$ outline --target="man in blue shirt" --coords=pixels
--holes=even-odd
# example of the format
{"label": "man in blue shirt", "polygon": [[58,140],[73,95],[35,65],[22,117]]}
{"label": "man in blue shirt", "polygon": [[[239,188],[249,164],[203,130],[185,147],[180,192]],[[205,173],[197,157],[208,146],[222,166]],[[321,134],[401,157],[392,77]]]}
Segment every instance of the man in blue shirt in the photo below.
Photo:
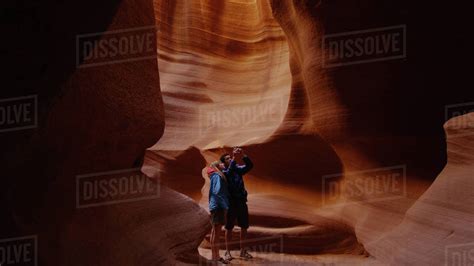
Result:
{"label": "man in blue shirt", "polygon": [[[233,259],[230,253],[229,244],[232,239],[232,230],[234,226],[235,220],[237,220],[237,225],[241,228],[240,237],[240,257],[247,259],[251,259],[252,257],[244,247],[244,242],[246,238],[249,225],[249,218],[247,202],[247,192],[244,184],[243,175],[250,171],[253,167],[253,163],[241,148],[234,148],[232,155],[228,154],[222,155],[220,159],[224,164],[226,168],[222,172],[226,175],[228,182],[230,197],[230,205],[227,214],[227,219],[225,227],[226,229],[226,248],[225,259],[229,261]],[[237,158],[240,157],[244,164],[237,164]]]}

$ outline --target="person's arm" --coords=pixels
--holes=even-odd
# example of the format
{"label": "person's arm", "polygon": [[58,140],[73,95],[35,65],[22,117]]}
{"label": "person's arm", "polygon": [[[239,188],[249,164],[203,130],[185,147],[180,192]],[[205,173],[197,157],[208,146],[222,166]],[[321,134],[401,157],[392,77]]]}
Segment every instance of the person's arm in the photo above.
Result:
{"label": "person's arm", "polygon": [[225,210],[229,209],[229,204],[228,199],[223,195],[219,194],[217,195],[218,199],[218,206]]}
{"label": "person's arm", "polygon": [[237,163],[235,159],[236,158],[232,158],[230,164],[228,168],[228,171],[234,171],[238,170]]}
{"label": "person's arm", "polygon": [[253,167],[254,166],[253,163],[247,155],[244,155],[242,158],[242,159],[245,164],[243,165],[237,166],[238,170],[241,175],[243,175],[250,171]]}
{"label": "person's arm", "polygon": [[236,154],[238,153],[236,149],[234,148],[232,155],[231,161],[227,169],[224,170],[226,174],[227,173],[233,171],[238,171],[237,164],[235,157]]}
{"label": "person's arm", "polygon": [[247,155],[247,154],[244,153],[242,149],[239,150],[241,150],[240,154],[242,155],[242,160],[244,163],[244,165],[240,165],[235,167],[238,168],[235,170],[239,172],[239,174],[243,175],[250,171],[253,167],[253,163]]}
{"label": "person's arm", "polygon": [[211,175],[211,179],[210,188],[211,186],[210,193],[212,193],[214,195],[218,195],[218,193],[220,190],[221,184],[219,175],[214,173],[214,174]]}
{"label": "person's arm", "polygon": [[214,174],[212,175],[211,184],[211,193],[216,197],[217,201],[217,206],[218,206],[223,209],[227,210],[229,208],[229,204],[227,199],[226,199],[225,195],[222,195],[221,186],[227,184],[222,184],[221,178],[218,174]]}

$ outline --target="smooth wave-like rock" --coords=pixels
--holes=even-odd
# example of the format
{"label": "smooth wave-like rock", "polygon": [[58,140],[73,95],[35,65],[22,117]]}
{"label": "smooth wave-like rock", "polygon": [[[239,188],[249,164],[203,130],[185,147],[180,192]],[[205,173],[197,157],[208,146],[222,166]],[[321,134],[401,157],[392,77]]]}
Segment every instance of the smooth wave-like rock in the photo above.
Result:
{"label": "smooth wave-like rock", "polygon": [[195,263],[199,261],[199,256],[197,249],[202,239],[210,229],[207,212],[186,196],[163,186],[160,190],[160,197],[156,199],[125,203],[115,205],[81,209],[77,211],[67,225],[62,233],[60,242],[63,247],[59,256],[63,265],[141,265],[175,265],[179,263]]}
{"label": "smooth wave-like rock", "polygon": [[198,201],[202,198],[201,188],[203,187],[204,182],[199,174],[202,170],[202,166],[207,163],[197,148],[191,148],[184,151],[170,151],[158,150],[160,151],[147,150],[145,155],[144,164],[142,171],[149,176],[160,180],[160,184],[170,188],[178,192],[186,195]]}
{"label": "smooth wave-like rock", "polygon": [[[38,126],[34,129],[1,133],[2,150],[1,239],[35,234],[38,241],[38,265],[175,265],[178,261],[199,262],[197,248],[209,227],[208,214],[188,197],[162,186],[159,198],[100,207],[76,208],[76,178],[81,175],[141,167],[146,149],[158,141],[165,129],[164,111],[156,56],[134,61],[108,62],[103,65],[83,67],[76,61],[78,36],[84,34],[97,34],[97,39],[106,38],[106,33],[148,27],[152,36],[150,44],[155,52],[157,46],[153,3],[149,1],[88,1],[61,3],[46,1],[40,5],[31,2],[6,8],[12,15],[9,20],[20,20],[23,28],[13,35],[24,41],[9,52],[16,57],[6,76],[16,79],[17,91],[9,90],[9,98],[36,93],[38,101]],[[32,43],[32,38],[40,41]]]}
{"label": "smooth wave-like rock", "polygon": [[[182,1],[155,3],[155,11],[161,26],[159,61],[162,88],[165,93],[164,102],[169,111],[166,116],[167,126],[164,136],[150,151],[157,154],[164,150],[186,151],[193,146],[199,150],[207,164],[234,145],[242,145],[256,161],[255,167],[246,179],[246,184],[254,202],[249,203],[251,216],[260,224],[266,216],[258,206],[263,206],[274,197],[282,197],[286,202],[301,201],[319,215],[353,228],[357,240],[380,262],[390,262],[387,256],[380,255],[384,247],[372,244],[388,234],[404,221],[407,210],[411,209],[442,169],[446,159],[446,148],[442,126],[443,101],[454,101],[455,97],[446,91],[430,91],[426,85],[415,91],[412,86],[429,82],[425,75],[437,72],[436,68],[425,60],[436,48],[423,49],[419,46],[411,46],[412,59],[390,60],[368,64],[330,68],[323,67],[322,59],[328,51],[323,50],[322,41],[324,35],[408,23],[408,4],[401,1],[382,2],[378,1],[274,1],[236,1],[217,4],[211,1],[199,1],[185,6]],[[389,167],[399,165],[405,166],[405,194],[390,200],[367,202],[367,195],[357,202],[343,201],[338,207],[326,208],[323,201],[322,181],[325,175],[340,174],[340,181],[350,181],[353,172]],[[262,24],[268,23],[273,33],[285,38],[254,44],[254,58],[278,56],[277,65],[289,64],[289,71],[279,72],[267,64],[265,70],[255,71],[255,61],[248,58],[251,40],[262,33]],[[265,95],[276,95],[267,106],[277,112],[279,119],[265,119],[265,113],[256,109],[251,110],[259,123],[242,123],[247,117],[243,105],[265,106]],[[283,217],[276,224],[281,225],[293,219],[297,212],[289,206],[274,204],[274,211]],[[414,25],[409,32],[415,32],[414,41],[424,42],[428,38]],[[264,227],[263,231],[286,233],[299,231],[292,226],[268,230]],[[207,180],[204,176],[200,205],[206,208]],[[291,76],[266,79],[265,73],[277,73]],[[281,50],[270,50],[273,43],[286,42]],[[317,223],[318,219],[307,213],[304,219]],[[227,114],[237,122],[233,124],[222,118]],[[422,10],[422,5],[409,5],[413,10]],[[428,103],[425,95],[429,95],[437,99]],[[179,186],[179,175],[170,178]],[[256,78],[260,81],[257,85],[248,81]],[[285,97],[282,106],[278,102],[279,97]],[[245,65],[248,72],[239,68]],[[260,64],[269,63],[261,59]],[[359,177],[368,179],[369,175]]]}
{"label": "smooth wave-like rock", "polygon": [[[448,139],[447,155],[443,128],[445,105],[471,99],[462,80],[470,77],[469,68],[463,68],[452,58],[459,58],[459,33],[469,17],[459,9],[451,20],[445,6],[411,1],[347,0],[256,1],[178,0],[151,1],[109,0],[101,2],[86,0],[79,2],[29,1],[17,5],[3,2],[6,25],[19,25],[5,30],[7,48],[1,59],[7,63],[3,84],[15,83],[2,91],[2,99],[34,94],[39,98],[37,129],[1,133],[2,158],[1,213],[1,239],[26,235],[38,235],[38,261],[40,265],[171,265],[182,263],[195,264],[202,260],[197,250],[209,229],[206,196],[208,181],[200,170],[233,145],[242,145],[257,163],[245,180],[250,193],[251,237],[283,236],[285,252],[295,254],[305,264],[324,262],[326,253],[351,253],[358,257],[344,257],[343,262],[434,265],[447,260],[452,247],[463,253],[473,240],[472,124],[456,127],[462,118],[471,121],[472,115],[452,119],[445,126]],[[407,24],[409,51],[406,59],[327,69],[321,66],[323,34]],[[75,205],[75,184],[77,175],[138,167],[145,161],[142,171],[162,186],[159,199],[78,210]],[[406,195],[393,200],[370,202],[341,201],[340,207],[328,208],[323,203],[322,181],[325,175],[340,174],[339,181],[350,181],[350,172],[403,164],[407,169]],[[152,44],[157,54],[147,59],[78,69],[77,54],[77,36],[95,33],[98,39],[105,38],[105,32],[152,26],[156,27]],[[446,78],[450,69],[455,69],[456,78]]]}
{"label": "smooth wave-like rock", "polygon": [[[257,143],[269,136],[279,125],[285,114],[289,96],[289,87],[291,80],[288,61],[288,47],[284,33],[272,16],[272,11],[267,1],[155,1],[155,15],[159,26],[158,45],[158,62],[160,70],[160,82],[166,111],[165,115],[166,127],[163,137],[151,149],[158,150],[185,150],[191,146],[206,149],[229,145],[239,145],[243,143]],[[232,116],[232,121],[226,118]]]}
{"label": "smooth wave-like rock", "polygon": [[[307,255],[322,254],[347,254],[362,255],[366,254],[363,246],[358,241],[352,228],[340,220],[325,217],[315,213],[312,205],[307,202],[301,201],[296,201],[278,194],[266,193],[265,194],[251,195],[249,199],[250,219],[252,225],[249,229],[248,233],[249,239],[281,238],[277,242],[281,241],[276,249],[277,252],[289,254]],[[231,249],[239,249],[238,240],[231,245]],[[209,236],[206,237],[207,242],[200,246],[209,248]],[[238,239],[238,232],[234,231],[234,240]],[[286,214],[281,214],[283,209]],[[201,206],[205,207],[205,202]]]}
{"label": "smooth wave-like rock", "polygon": [[376,257],[391,264],[404,265],[432,265],[442,263],[449,265],[464,265],[470,260],[469,254],[472,250],[472,242],[474,238],[474,229],[472,225],[474,221],[474,155],[474,112],[466,115],[453,118],[446,122],[444,126],[447,136],[448,163],[443,170],[429,188],[406,213],[402,222],[381,239],[367,245],[367,249]]}

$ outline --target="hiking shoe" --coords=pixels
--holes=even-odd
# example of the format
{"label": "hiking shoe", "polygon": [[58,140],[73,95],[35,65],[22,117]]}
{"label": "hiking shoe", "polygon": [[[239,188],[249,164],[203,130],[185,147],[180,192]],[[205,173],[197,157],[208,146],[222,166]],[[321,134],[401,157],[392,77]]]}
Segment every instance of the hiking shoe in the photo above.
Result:
{"label": "hiking shoe", "polygon": [[221,257],[219,259],[215,260],[210,260],[208,261],[208,265],[214,265],[227,264],[231,263],[229,261]]}
{"label": "hiking shoe", "polygon": [[251,259],[254,257],[250,254],[249,254],[247,250],[243,250],[242,252],[241,250],[240,257],[245,259],[247,259],[245,260]]}
{"label": "hiking shoe", "polygon": [[226,251],[224,257],[225,260],[230,261],[234,259],[234,257],[232,257],[231,253],[228,251]]}
{"label": "hiking shoe", "polygon": [[230,261],[221,257],[218,259],[218,263],[219,262],[223,264],[229,264],[230,262]]}

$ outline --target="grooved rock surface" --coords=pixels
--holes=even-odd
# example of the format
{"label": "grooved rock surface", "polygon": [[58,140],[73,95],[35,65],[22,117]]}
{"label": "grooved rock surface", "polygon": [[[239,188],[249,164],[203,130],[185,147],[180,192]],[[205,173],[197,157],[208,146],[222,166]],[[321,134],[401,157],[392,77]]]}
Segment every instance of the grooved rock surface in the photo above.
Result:
{"label": "grooved rock surface", "polygon": [[[445,105],[460,100],[456,94],[445,89],[432,90],[431,86],[439,88],[440,81],[429,78],[438,72],[441,77],[443,72],[428,60],[440,47],[420,45],[430,41],[430,33],[436,35],[434,28],[424,27],[434,21],[433,16],[408,27],[410,58],[334,68],[324,68],[321,61],[327,52],[322,46],[323,35],[405,24],[412,18],[408,12],[422,12],[425,6],[404,1],[309,1],[192,1],[155,1],[155,14],[160,25],[159,48],[160,84],[163,91],[167,125],[162,139],[147,151],[144,172],[157,174],[164,170],[167,182],[198,201],[203,208],[207,208],[208,181],[206,176],[199,182],[188,172],[182,175],[170,165],[190,165],[194,170],[196,161],[212,162],[234,145],[241,145],[255,161],[255,167],[244,180],[249,193],[249,208],[254,227],[249,232],[253,237],[279,235],[287,236],[285,252],[299,254],[344,253],[372,255],[367,263],[413,262],[415,257],[400,255],[408,237],[391,241],[390,234],[396,233],[419,203],[418,199],[427,190],[443,168],[447,158],[443,127]],[[360,200],[342,199],[337,206],[327,206],[324,183],[333,173],[340,177],[336,183],[371,180],[374,176],[365,171],[402,165],[405,170],[401,184],[404,193],[385,200],[369,201],[369,195],[362,193]],[[412,248],[427,251],[434,247],[426,243],[423,248],[414,243]],[[427,260],[441,259],[437,253]],[[202,186],[193,188],[188,182]],[[419,262],[426,262],[420,255]],[[323,242],[332,244],[324,247]]]}
{"label": "grooved rock surface", "polygon": [[444,262],[448,265],[465,265],[473,258],[468,254],[472,252],[474,236],[474,155],[474,113],[450,119],[444,126],[447,136],[448,163],[443,170],[429,188],[406,213],[402,222],[382,238],[367,245],[367,249],[375,256],[392,264],[402,265],[432,265]]}
{"label": "grooved rock surface", "polygon": [[284,33],[272,16],[271,8],[267,1],[206,1],[166,0],[155,2],[155,14],[160,31],[158,38],[158,60],[161,86],[164,102],[166,127],[163,137],[152,149],[169,150],[185,150],[190,146],[207,149],[229,144],[256,143],[266,138],[279,126],[288,102],[291,79],[288,62],[288,47]]}
{"label": "grooved rock surface", "polygon": [[[460,67],[457,51],[469,51],[468,42],[461,40],[471,9],[456,5],[457,12],[448,12],[445,6],[404,0],[262,1],[242,0],[161,0],[47,1],[2,2],[2,17],[6,22],[7,49],[2,49],[2,60],[7,64],[2,83],[15,85],[2,90],[2,98],[38,95],[38,127],[32,130],[1,132],[2,166],[0,239],[36,234],[39,240],[38,265],[161,265],[194,264],[203,259],[197,251],[209,230],[209,218],[206,212],[208,181],[200,170],[234,145],[242,145],[256,163],[246,179],[252,228],[248,231],[253,238],[278,236],[282,238],[284,259],[273,253],[263,255],[271,263],[296,264],[341,263],[365,265],[386,263],[406,265],[433,265],[472,251],[473,234],[472,133],[472,115],[451,119],[445,126],[448,139],[447,152],[443,126],[446,105],[471,101],[474,97],[468,87],[471,69]],[[328,69],[322,67],[322,37],[326,34],[368,29],[402,24],[408,26],[408,58]],[[140,167],[144,160],[142,171],[162,186],[159,199],[80,209],[76,208],[76,179],[78,175]],[[147,59],[77,69],[77,36],[84,34],[96,34],[97,41],[106,37],[104,32],[125,30],[156,25],[152,45],[157,54]],[[338,206],[325,206],[327,175],[336,174],[335,184],[354,180],[353,172],[404,164],[406,172],[403,195],[394,199],[368,202],[366,193],[357,201],[341,199]],[[355,176],[363,181],[372,178],[367,174]],[[457,126],[462,118],[470,122]],[[201,247],[200,253],[207,256],[206,249]]]}

